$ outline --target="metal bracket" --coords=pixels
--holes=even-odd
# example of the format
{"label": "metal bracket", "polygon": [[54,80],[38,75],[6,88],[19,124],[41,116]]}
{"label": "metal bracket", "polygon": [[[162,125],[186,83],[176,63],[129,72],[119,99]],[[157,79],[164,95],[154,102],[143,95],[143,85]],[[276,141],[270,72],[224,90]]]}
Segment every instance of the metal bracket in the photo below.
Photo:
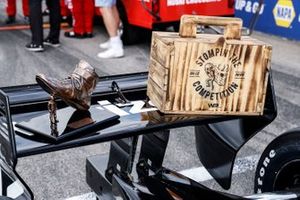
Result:
{"label": "metal bracket", "polygon": [[125,97],[117,83],[118,82],[113,81],[112,82],[111,86],[112,90],[116,92],[118,96],[118,98],[116,98],[117,103],[119,103],[126,104],[131,102]]}

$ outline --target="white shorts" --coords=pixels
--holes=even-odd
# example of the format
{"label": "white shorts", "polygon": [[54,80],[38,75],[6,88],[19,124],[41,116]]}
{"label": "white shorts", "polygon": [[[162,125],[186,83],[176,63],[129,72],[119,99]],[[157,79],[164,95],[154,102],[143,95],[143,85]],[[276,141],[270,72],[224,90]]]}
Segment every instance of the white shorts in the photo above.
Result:
{"label": "white shorts", "polygon": [[116,0],[95,0],[95,6],[98,7],[111,7],[115,5],[116,5]]}

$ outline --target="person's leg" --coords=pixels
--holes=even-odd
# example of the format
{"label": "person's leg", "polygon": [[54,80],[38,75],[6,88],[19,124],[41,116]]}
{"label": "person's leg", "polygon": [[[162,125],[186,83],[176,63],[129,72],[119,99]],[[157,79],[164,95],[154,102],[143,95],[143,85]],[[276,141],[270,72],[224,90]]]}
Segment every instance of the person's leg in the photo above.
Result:
{"label": "person's leg", "polygon": [[6,10],[8,18],[7,17],[6,24],[10,24],[15,22],[16,10],[16,0],[7,0],[7,5]]}
{"label": "person's leg", "polygon": [[42,44],[43,40],[43,30],[42,26],[43,22],[41,8],[41,0],[29,0],[29,4],[30,10],[29,8],[30,18],[30,24],[32,35],[32,42],[39,45]]}
{"label": "person's leg", "polygon": [[[119,13],[115,2],[114,1],[110,1],[112,2],[112,7],[111,5],[112,11],[112,12],[114,19],[114,23],[117,25],[115,25],[117,28],[117,34],[120,35],[119,31],[120,21]],[[104,49],[108,49],[110,46],[110,40],[109,40],[105,42],[100,44],[99,47]],[[103,7],[105,7],[104,5]],[[100,11],[101,13],[101,10]]]}
{"label": "person's leg", "polygon": [[32,40],[30,44],[26,45],[26,47],[28,50],[35,51],[42,51],[43,49],[43,29],[42,25],[43,23],[41,7],[42,9],[41,1],[43,0],[29,0],[29,8],[30,26],[32,34]]}
{"label": "person's leg", "polygon": [[69,12],[67,6],[65,2],[65,0],[60,0],[60,4],[61,14],[62,18],[66,17],[65,18],[68,16]]}
{"label": "person's leg", "polygon": [[84,0],[84,14],[85,32],[87,37],[92,37],[93,29],[94,10],[95,7],[94,0]]}
{"label": "person's leg", "polygon": [[113,6],[113,13],[115,21],[118,26],[118,30],[119,28],[120,22],[120,18],[119,13],[117,7],[118,6]]}
{"label": "person's leg", "polygon": [[22,0],[22,5],[23,13],[24,17],[28,17],[29,15],[29,0]]}
{"label": "person's leg", "polygon": [[113,5],[105,7],[100,7],[103,18],[109,37],[109,43],[108,48],[106,51],[98,53],[97,57],[104,58],[116,58],[124,56],[124,54],[123,45],[119,35],[118,34],[119,22],[121,21],[116,18],[120,15],[116,14],[117,10],[115,2],[114,1]]}
{"label": "person's leg", "polygon": [[48,2],[50,14],[49,13],[50,21],[50,29],[48,37],[50,39],[55,43],[57,43],[59,42],[60,28],[61,17],[60,10],[60,0],[47,0],[50,2]]}
{"label": "person's leg", "polygon": [[101,7],[100,9],[103,19],[104,23],[108,33],[109,37],[113,37],[117,36],[117,32],[119,24],[115,17],[115,10],[114,12],[116,6],[115,5],[111,7]]}
{"label": "person's leg", "polygon": [[[112,14],[113,14],[113,18],[112,18],[108,16],[106,16],[106,12],[108,12],[109,14],[108,8],[102,7],[100,7],[100,11],[102,15],[105,26],[107,25],[105,24],[111,24],[111,22],[110,21],[106,21],[107,19],[105,18],[108,18],[108,20],[114,20],[113,23],[116,23],[118,20],[117,16],[119,15],[115,15],[114,10]],[[99,47],[105,49],[111,48],[110,47],[110,40],[109,38],[106,42],[102,43],[100,43]],[[112,29],[112,34],[111,35],[109,30],[108,32],[109,36],[112,35],[114,35],[114,31]],[[115,6],[113,6],[113,9],[117,7]],[[110,29],[111,31],[111,28],[109,28]],[[118,32],[117,33],[118,35]]]}
{"label": "person's leg", "polygon": [[75,33],[76,34],[83,36],[84,34],[84,26],[83,9],[83,3],[85,3],[81,0],[72,0],[73,10],[72,8],[73,18],[73,30]]}

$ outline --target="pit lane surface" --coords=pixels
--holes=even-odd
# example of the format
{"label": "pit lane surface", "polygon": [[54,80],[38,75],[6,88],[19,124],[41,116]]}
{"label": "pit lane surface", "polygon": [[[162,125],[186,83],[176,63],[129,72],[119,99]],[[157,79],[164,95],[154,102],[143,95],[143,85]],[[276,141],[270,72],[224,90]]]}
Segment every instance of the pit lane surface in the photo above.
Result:
{"label": "pit lane surface", "polygon": [[[95,56],[100,51],[98,44],[105,41],[107,37],[106,33],[102,26],[96,26],[95,31],[95,37],[91,39],[77,40],[64,38],[62,31],[61,48],[48,48],[42,53],[27,52],[24,48],[25,44],[31,39],[29,30],[5,31],[0,31],[0,85],[4,86],[34,83],[36,73],[43,73],[60,78],[64,77],[73,70],[76,63],[81,59],[85,59],[96,68],[99,75],[106,75],[146,71],[149,59],[149,40],[137,45],[125,47],[125,58],[102,60]],[[235,163],[235,170],[231,188],[228,192],[240,195],[247,195],[252,193],[255,166],[260,154],[265,146],[276,136],[289,129],[300,125],[299,121],[300,85],[300,71],[299,67],[300,59],[299,55],[300,49],[300,43],[256,32],[252,36],[273,45],[273,53],[272,64],[274,83],[278,106],[278,117],[273,123],[249,141],[241,150]],[[20,159],[17,166],[17,170],[30,187],[35,195],[36,199],[64,199],[88,193],[91,191],[85,182],[85,158],[90,155],[108,153],[109,143],[101,144],[40,155]],[[164,162],[165,166],[175,170],[188,172],[193,178],[201,180],[203,184],[216,189],[222,190],[215,182],[208,177],[203,179],[205,172],[198,159],[195,149],[193,127],[174,129],[171,135],[166,157]],[[3,25],[3,18],[0,14],[0,26]]]}

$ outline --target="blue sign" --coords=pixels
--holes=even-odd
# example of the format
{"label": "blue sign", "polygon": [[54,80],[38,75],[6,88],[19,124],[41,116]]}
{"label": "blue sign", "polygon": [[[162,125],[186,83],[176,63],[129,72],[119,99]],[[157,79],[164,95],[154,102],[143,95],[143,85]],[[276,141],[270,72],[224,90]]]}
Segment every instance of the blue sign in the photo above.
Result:
{"label": "blue sign", "polygon": [[[261,8],[257,22],[255,26],[255,30],[273,34],[292,39],[300,40],[300,0],[265,0]],[[243,19],[243,26],[248,27],[250,26],[251,21],[257,10],[259,5],[259,0],[235,0],[235,16]]]}

